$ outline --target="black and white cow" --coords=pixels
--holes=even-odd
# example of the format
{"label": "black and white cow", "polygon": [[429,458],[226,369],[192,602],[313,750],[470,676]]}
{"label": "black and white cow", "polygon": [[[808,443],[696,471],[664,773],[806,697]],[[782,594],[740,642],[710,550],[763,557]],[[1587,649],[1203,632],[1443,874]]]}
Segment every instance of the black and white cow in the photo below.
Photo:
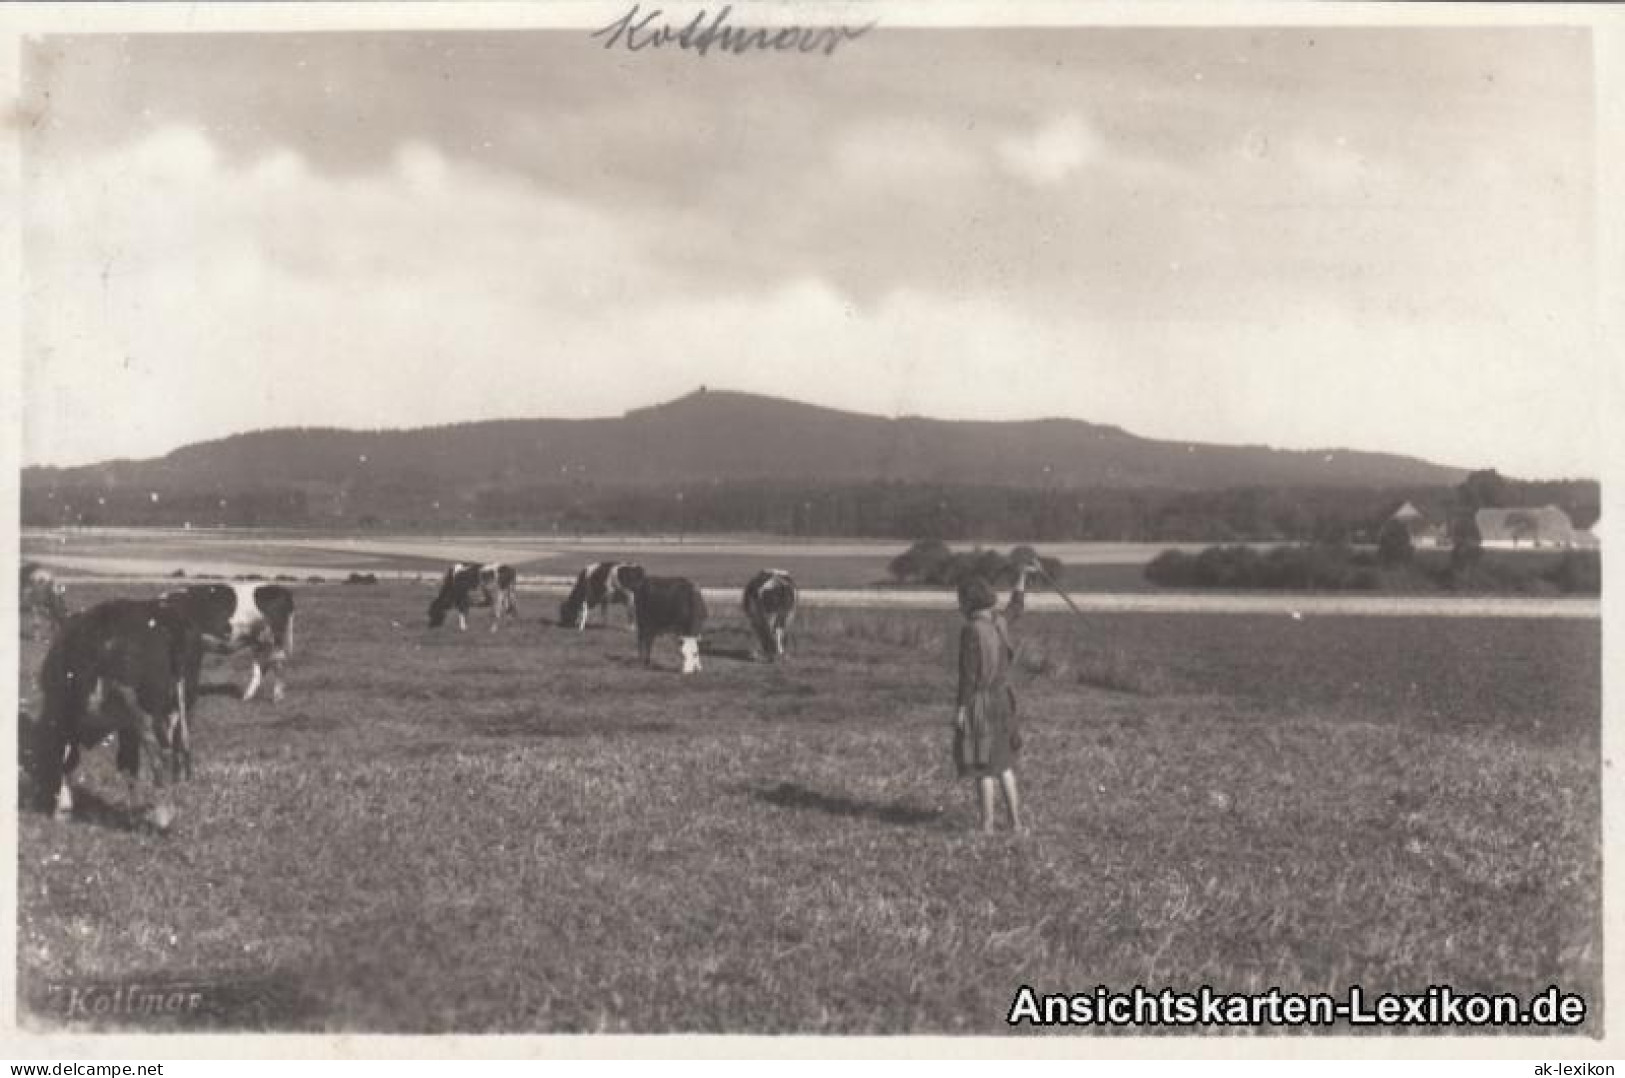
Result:
{"label": "black and white cow", "polygon": [[571,592],[561,605],[559,613],[559,625],[567,627],[572,625],[581,631],[586,628],[591,610],[598,609],[601,618],[607,621],[609,605],[618,603],[627,606],[629,619],[635,624],[637,615],[633,594],[634,587],[646,575],[637,564],[608,561],[591,563],[579,573]]}
{"label": "black and white cow", "polygon": [[60,625],[67,615],[64,587],[56,581],[50,571],[37,563],[25,562],[20,566],[19,591],[19,613],[30,615],[32,638],[39,640]]}
{"label": "black and white cow", "polygon": [[51,645],[38,676],[45,699],[29,759],[36,808],[65,814],[73,810],[69,778],[77,766],[82,748],[92,747],[111,734],[117,734],[117,763],[134,790],[144,758],[154,784],[164,779],[163,756],[168,756],[170,780],[191,776],[192,762],[187,714],[196,697],[202,654],[202,637],[186,617],[161,601],[116,600],[102,603],[67,619]]}
{"label": "black and white cow", "polygon": [[708,611],[699,588],[685,578],[648,577],[640,572],[632,588],[639,653],[645,666],[652,665],[652,644],[661,635],[675,635],[679,638],[684,674],[700,671],[700,639]]}
{"label": "black and white cow", "polygon": [[494,611],[493,632],[498,629],[505,615],[518,616],[516,593],[517,574],[511,566],[499,563],[484,564],[468,562],[458,562],[449,567],[444,574],[440,590],[428,608],[428,624],[432,629],[443,625],[448,611],[457,610],[460,630],[467,630],[467,615],[476,594],[480,597],[477,605],[492,607]]}
{"label": "black and white cow", "polygon": [[743,608],[764,653],[770,660],[774,661],[786,655],[789,629],[797,610],[798,594],[795,582],[787,571],[776,569],[759,571],[746,585],[743,595]]}
{"label": "black and white cow", "polygon": [[293,650],[294,594],[282,585],[240,583],[195,585],[165,593],[158,601],[180,613],[201,635],[205,649],[226,655],[250,648],[254,662],[251,680],[241,699],[254,699],[267,669],[272,677],[272,701],[280,701],[285,693],[283,666]]}

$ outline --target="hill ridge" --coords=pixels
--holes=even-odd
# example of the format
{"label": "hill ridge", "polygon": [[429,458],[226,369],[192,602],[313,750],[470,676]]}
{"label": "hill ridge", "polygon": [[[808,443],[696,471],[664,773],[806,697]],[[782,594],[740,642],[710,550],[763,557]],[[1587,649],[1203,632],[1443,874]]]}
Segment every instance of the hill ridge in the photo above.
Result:
{"label": "hill ridge", "polygon": [[1119,428],[1068,417],[986,420],[874,415],[735,390],[703,387],[679,397],[612,416],[580,418],[499,418],[408,428],[279,427],[243,432],[178,447],[161,457],[65,467],[35,465],[23,469],[23,486],[142,483],[212,488],[382,479],[481,486],[542,485],[558,481],[629,486],[705,481],[943,482],[1022,487],[1095,487],[1209,489],[1243,486],[1394,486],[1454,484],[1466,470],[1397,454],[1338,448],[1304,450],[1147,438]]}

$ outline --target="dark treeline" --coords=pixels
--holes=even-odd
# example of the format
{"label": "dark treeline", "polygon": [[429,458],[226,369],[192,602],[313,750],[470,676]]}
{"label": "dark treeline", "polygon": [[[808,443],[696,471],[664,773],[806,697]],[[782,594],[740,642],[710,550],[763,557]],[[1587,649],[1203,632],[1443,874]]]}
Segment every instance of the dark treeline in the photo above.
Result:
{"label": "dark treeline", "polygon": [[268,488],[224,493],[99,487],[52,487],[23,489],[19,519],[24,526],[132,526],[177,527],[188,524],[199,527],[255,527],[298,526],[314,523],[305,491],[281,488]]}
{"label": "dark treeline", "polygon": [[[1446,486],[1384,489],[1243,487],[1214,491],[1138,489],[1042,489],[904,482],[834,484],[743,481],[633,488],[581,483],[530,486],[490,485],[448,490],[407,475],[368,482],[219,490],[33,485],[22,491],[22,522],[30,527],[66,525],[324,527],[409,531],[502,530],[566,534],[760,533],[793,537],[841,537],[970,539],[1229,542],[1233,541],[1374,542],[1383,520],[1406,499],[1441,521],[1462,510],[1461,489]],[[1598,518],[1598,485],[1593,482],[1522,483],[1497,478],[1494,500],[1507,506],[1555,504],[1567,510],[1577,527],[1587,527]]]}

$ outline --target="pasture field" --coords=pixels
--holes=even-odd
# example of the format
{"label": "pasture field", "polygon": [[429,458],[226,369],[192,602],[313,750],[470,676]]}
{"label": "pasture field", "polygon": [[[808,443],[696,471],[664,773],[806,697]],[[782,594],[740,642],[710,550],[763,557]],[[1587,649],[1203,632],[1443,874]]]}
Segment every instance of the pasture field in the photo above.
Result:
{"label": "pasture field", "polygon": [[[196,723],[197,779],[173,790],[178,824],[164,836],[136,824],[106,748],[89,753],[84,816],[66,823],[25,811],[19,823],[19,987],[27,1022],[55,1024],[52,984],[188,982],[244,1001],[206,1019],[145,1019],[143,1027],[444,1032],[1002,1033],[1014,992],[1210,986],[1220,990],[1420,991],[1431,985],[1532,994],[1555,984],[1592,1002],[1582,1033],[1601,1033],[1600,624],[1595,620],[1032,613],[1017,625],[1030,835],[976,835],[970,789],[952,778],[947,754],[957,617],[951,612],[806,610],[789,662],[754,664],[738,609],[714,604],[703,674],[679,677],[675,643],[663,642],[656,671],[639,668],[623,614],[583,634],[550,627],[521,596],[525,620],[493,635],[477,609],[469,633],[424,628],[425,588],[388,583],[377,587],[303,587],[288,699],[244,704],[222,690],[247,678],[242,665],[211,659]],[[76,603],[158,588],[76,588]],[[43,648],[23,642],[24,703]]]}
{"label": "pasture field", "polygon": [[[64,575],[166,576],[181,568],[190,576],[252,573],[341,578],[353,570],[405,577],[435,578],[452,559],[506,561],[528,577],[568,578],[592,560],[634,560],[656,573],[686,576],[705,587],[741,586],[757,568],[776,567],[790,571],[804,586],[859,587],[888,583],[887,564],[908,547],[907,542],[882,540],[814,541],[692,538],[685,540],[468,536],[433,537],[288,535],[275,532],[190,532],[156,529],[89,529],[81,530],[31,530],[22,537],[22,556],[43,561]],[[1160,544],[1056,544],[1068,566],[1063,580],[1069,588],[1114,592],[1155,590],[1142,576],[1143,564],[1164,548]],[[1008,552],[1013,543],[981,544]]]}

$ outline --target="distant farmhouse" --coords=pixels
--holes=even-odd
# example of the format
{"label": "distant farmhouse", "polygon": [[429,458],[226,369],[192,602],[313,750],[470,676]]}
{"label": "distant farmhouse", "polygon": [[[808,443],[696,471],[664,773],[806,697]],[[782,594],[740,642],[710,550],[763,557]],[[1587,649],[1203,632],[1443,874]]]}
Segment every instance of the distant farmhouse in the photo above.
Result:
{"label": "distant farmhouse", "polygon": [[1432,519],[1411,501],[1405,501],[1389,517],[1389,522],[1398,522],[1406,527],[1414,547],[1431,546],[1440,547],[1449,545],[1448,529],[1443,521]]}
{"label": "distant farmhouse", "polygon": [[1486,548],[1516,549],[1525,548],[1566,549],[1597,546],[1595,534],[1576,530],[1566,512],[1560,508],[1548,505],[1541,508],[1479,509],[1474,516],[1482,546]]}
{"label": "distant farmhouse", "polygon": [[[1539,508],[1478,509],[1473,517],[1482,546],[1491,549],[1600,549],[1600,536],[1597,523],[1590,529],[1575,529],[1567,513],[1559,507],[1549,505]],[[1446,523],[1429,515],[1407,500],[1390,515],[1388,521],[1404,524],[1415,547],[1449,547],[1455,542]]]}

